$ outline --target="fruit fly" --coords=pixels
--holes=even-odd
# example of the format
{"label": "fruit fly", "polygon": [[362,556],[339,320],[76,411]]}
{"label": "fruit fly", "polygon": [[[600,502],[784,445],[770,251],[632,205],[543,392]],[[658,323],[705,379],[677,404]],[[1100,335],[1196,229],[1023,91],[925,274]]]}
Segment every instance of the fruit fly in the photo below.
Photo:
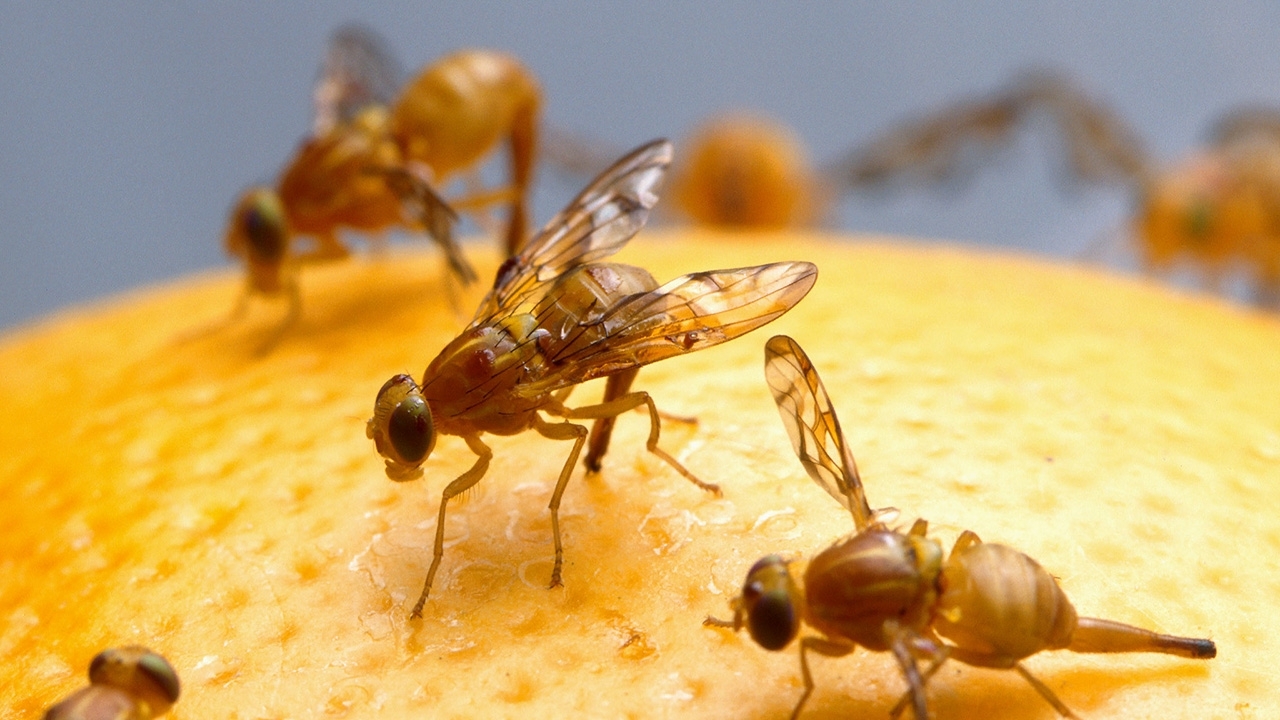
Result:
{"label": "fruit fly", "polygon": [[1060,76],[1042,73],[1025,76],[989,97],[952,105],[914,122],[905,123],[855,151],[835,166],[839,183],[868,186],[901,179],[935,182],[963,174],[988,151],[1010,142],[1021,125],[1036,115],[1048,115],[1064,140],[1067,176],[1084,183],[1119,185],[1134,198],[1130,229],[1145,266],[1161,272],[1183,261],[1198,268],[1211,288],[1217,289],[1227,274],[1238,267],[1248,276],[1257,304],[1280,308],[1280,110],[1245,109],[1230,113],[1218,123],[1207,146],[1183,161],[1163,167],[1145,151],[1136,133],[1116,114]]}
{"label": "fruit fly", "polygon": [[180,687],[176,672],[165,658],[147,648],[139,646],[128,646],[105,650],[94,657],[89,666],[89,686],[78,690],[48,709],[44,716],[45,720],[146,720],[164,715],[178,699]]}
{"label": "fruit fly", "polygon": [[[834,192],[831,183],[810,162],[804,145],[788,127],[774,120],[753,114],[737,113],[714,117],[697,128],[686,141],[687,159],[673,167],[670,192],[674,212],[699,226],[739,230],[762,230],[812,226],[823,220]],[[602,144],[564,131],[548,131],[545,154],[549,163],[568,175],[586,175],[605,165],[616,154],[603,149]]]}
{"label": "fruit fly", "polygon": [[[466,284],[476,277],[451,236],[457,209],[473,209],[507,201],[511,209],[505,242],[510,253],[524,240],[527,222],[526,202],[534,165],[541,92],[536,79],[514,58],[495,51],[467,50],[449,55],[429,66],[397,93],[399,68],[377,35],[359,27],[345,27],[334,34],[315,93],[315,134],[301,145],[273,188],[255,187],[245,192],[233,207],[225,240],[226,250],[246,263],[247,287],[233,317],[242,313],[249,294],[287,295],[291,306],[282,329],[297,319],[300,302],[295,273],[300,264],[345,258],[350,252],[337,233],[344,228],[377,235],[391,228],[423,229],[444,248],[452,274]],[[505,137],[510,142],[510,186],[482,191],[446,203],[436,188],[479,165]],[[295,245],[296,238],[311,237],[314,245],[305,251]]]}
{"label": "fruit fly", "polygon": [[906,533],[889,527],[868,503],[857,468],[823,384],[806,354],[792,338],[776,335],[765,347],[765,376],[799,460],[813,480],[850,511],[856,532],[816,555],[807,566],[802,583],[791,572],[788,561],[777,555],[764,556],[749,570],[741,594],[731,601],[732,621],[708,618],[705,624],[739,630],[745,626],[754,640],[767,650],[781,650],[794,641],[805,623],[821,634],[800,639],[800,664],[805,688],[791,716],[797,718],[814,688],[807,653],[843,657],[859,647],[894,653],[909,689],[892,713],[896,718],[909,704],[919,720],[928,718],[925,689],[928,680],[948,658],[979,667],[1015,670],[1064,717],[1076,717],[1049,688],[1022,665],[1022,660],[1043,650],[1064,649],[1084,653],[1157,652],[1198,659],[1215,658],[1217,649],[1211,640],[1164,635],[1109,620],[1080,617],[1054,577],[1029,556],[1003,545],[983,542],[971,531],[962,532],[949,554],[927,534],[927,521],[917,520]]}
{"label": "fruit fly", "polygon": [[[660,416],[649,393],[629,390],[640,366],[723,343],[778,318],[804,297],[816,280],[817,268],[803,261],[688,274],[660,286],[647,271],[634,266],[597,262],[619,250],[644,224],[672,155],[671,144],[659,139],[634,150],[603,173],[498,270],[494,284],[469,326],[428,365],[420,384],[407,375],[395,375],[380,389],[366,430],[386,462],[387,476],[396,481],[415,480],[440,434],[460,436],[477,456],[474,466],[444,487],[439,508],[432,563],[412,616],[420,616],[443,555],[445,515],[449,500],[475,485],[486,473],[493,452],[481,439],[482,434],[511,435],[532,429],[548,439],[574,441],[549,502],[555,551],[551,587],[560,586],[563,559],[558,510],[565,488],[589,433],[573,420],[596,420],[586,461],[589,470],[598,469],[608,443],[609,422],[622,413],[646,406],[651,423],[646,448],[699,487],[718,494],[718,487],[703,482],[658,446]],[[574,385],[608,377],[603,402],[571,408],[564,404]],[[562,422],[547,421],[541,414],[562,418]]]}

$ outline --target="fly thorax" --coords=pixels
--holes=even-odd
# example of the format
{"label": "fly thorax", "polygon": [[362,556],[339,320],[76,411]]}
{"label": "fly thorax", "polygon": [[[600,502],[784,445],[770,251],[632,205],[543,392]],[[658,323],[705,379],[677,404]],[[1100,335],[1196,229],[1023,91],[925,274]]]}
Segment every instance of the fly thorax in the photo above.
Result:
{"label": "fly thorax", "polygon": [[929,622],[932,602],[936,596],[937,569],[940,565],[941,551],[932,541],[885,530],[870,530],[854,536],[825,550],[813,558],[806,571],[807,621],[829,636],[846,638],[873,650],[887,650],[888,646],[884,630],[886,623],[893,620],[899,627],[921,629]]}
{"label": "fly thorax", "polygon": [[[442,431],[452,433],[448,419],[461,415],[477,407],[488,407],[498,412],[515,410],[492,400],[495,396],[502,396],[527,378],[534,365],[541,361],[536,342],[540,332],[533,317],[525,313],[508,317],[492,325],[481,326],[465,332],[447,345],[429,366],[424,376],[422,390]],[[502,430],[478,426],[478,430],[497,432]]]}

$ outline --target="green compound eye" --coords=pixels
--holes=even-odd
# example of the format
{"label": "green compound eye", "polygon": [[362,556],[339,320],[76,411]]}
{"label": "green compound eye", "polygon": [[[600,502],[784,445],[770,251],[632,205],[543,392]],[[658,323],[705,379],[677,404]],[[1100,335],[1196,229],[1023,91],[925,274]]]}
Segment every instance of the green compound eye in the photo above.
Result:
{"label": "green compound eye", "polygon": [[412,465],[421,464],[431,451],[434,440],[434,431],[430,411],[424,398],[419,395],[409,395],[395,406],[388,420],[388,434],[390,442],[401,462]]}
{"label": "green compound eye", "polygon": [[142,646],[128,646],[104,650],[95,656],[89,666],[90,683],[120,688],[132,692],[139,692],[139,683],[149,683],[154,685],[170,703],[177,702],[180,690],[179,679],[172,665],[162,656]]}
{"label": "green compound eye", "polygon": [[180,683],[176,672],[169,662],[161,656],[153,652],[148,652],[140,658],[138,664],[139,670],[157,684],[163,691],[167,699],[172,703],[177,701],[180,693]]}

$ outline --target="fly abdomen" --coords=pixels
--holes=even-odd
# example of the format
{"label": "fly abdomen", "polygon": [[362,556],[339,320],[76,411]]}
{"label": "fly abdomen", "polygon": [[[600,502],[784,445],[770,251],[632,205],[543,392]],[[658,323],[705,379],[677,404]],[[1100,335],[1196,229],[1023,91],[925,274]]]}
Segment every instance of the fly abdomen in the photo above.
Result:
{"label": "fly abdomen", "polygon": [[933,626],[937,633],[958,647],[984,657],[979,664],[1004,668],[1042,650],[1067,647],[1078,620],[1075,609],[1052,576],[1029,556],[1003,545],[979,543],[952,554],[942,569],[942,589]]}

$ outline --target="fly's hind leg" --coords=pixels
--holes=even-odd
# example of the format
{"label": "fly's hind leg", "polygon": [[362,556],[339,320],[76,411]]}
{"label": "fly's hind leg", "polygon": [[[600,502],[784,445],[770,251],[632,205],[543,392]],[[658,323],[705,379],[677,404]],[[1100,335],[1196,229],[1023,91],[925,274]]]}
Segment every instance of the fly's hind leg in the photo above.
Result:
{"label": "fly's hind leg", "polygon": [[[617,416],[612,415],[596,419],[592,427],[588,443],[588,449],[584,464],[589,472],[596,473],[601,470],[603,457],[607,450]],[[607,404],[627,394],[640,369],[633,368],[607,377],[603,403]]]}
{"label": "fly's hind leg", "polygon": [[472,467],[447,485],[442,493],[433,548],[433,557],[422,592],[411,613],[411,618],[421,618],[423,609],[444,553],[444,534],[446,511],[449,500],[473,487],[486,474],[493,452],[476,436],[463,437],[470,448],[478,457]]}
{"label": "fly's hind leg", "polygon": [[1010,657],[959,647],[950,647],[949,656],[963,663],[979,667],[1002,669],[1013,669],[1027,681],[1045,701],[1049,703],[1061,716],[1070,720],[1080,720],[1052,691],[1047,685],[1034,676],[1018,661]]}
{"label": "fly's hind leg", "polygon": [[1016,663],[1014,668],[1041,696],[1055,708],[1060,715],[1071,720],[1080,720],[1078,716],[1073,713],[1044,683],[1027,671],[1021,663]]}
{"label": "fly's hind leg", "polygon": [[[601,470],[603,457],[607,451],[616,418],[616,415],[597,419],[592,428],[588,443],[588,451],[584,462],[589,472],[595,473]],[[639,371],[639,367],[608,376],[605,392],[602,402],[608,403],[626,395]],[[658,415],[663,420],[690,424],[694,424],[698,421],[693,417],[672,415],[659,410]]]}
{"label": "fly's hind leg", "polygon": [[569,419],[590,419],[611,418],[645,404],[649,412],[651,424],[650,434],[646,443],[646,449],[659,457],[688,480],[704,490],[712,493],[718,497],[723,496],[719,486],[702,481],[672,456],[658,446],[661,422],[660,415],[650,395],[643,391],[635,391],[599,404],[575,408],[548,408],[548,411]]}

